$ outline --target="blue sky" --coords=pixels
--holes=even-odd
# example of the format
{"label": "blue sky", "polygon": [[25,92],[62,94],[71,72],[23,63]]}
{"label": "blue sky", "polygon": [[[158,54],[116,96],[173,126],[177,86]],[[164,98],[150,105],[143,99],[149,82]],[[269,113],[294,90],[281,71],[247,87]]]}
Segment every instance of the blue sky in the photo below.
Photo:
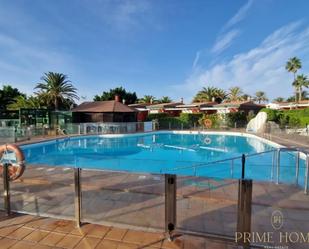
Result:
{"label": "blue sky", "polygon": [[33,88],[44,72],[51,71],[66,73],[79,91],[80,95],[90,99],[96,94],[117,86],[122,86],[131,91],[136,91],[139,96],[150,94],[159,97],[167,95],[178,101],[182,96],[188,103],[196,92],[205,86],[215,86],[227,89],[232,86],[241,86],[245,92],[252,94],[259,90],[266,91],[270,98],[281,96],[286,97],[294,94],[291,85],[292,75],[285,71],[284,67],[288,57],[297,56],[302,60],[303,66],[301,73],[309,75],[309,23],[308,17],[309,1],[305,0],[292,1],[288,0],[185,0],[131,0],[70,0],[45,1],[37,0],[0,0],[0,84],[9,83],[29,94],[33,93]]}

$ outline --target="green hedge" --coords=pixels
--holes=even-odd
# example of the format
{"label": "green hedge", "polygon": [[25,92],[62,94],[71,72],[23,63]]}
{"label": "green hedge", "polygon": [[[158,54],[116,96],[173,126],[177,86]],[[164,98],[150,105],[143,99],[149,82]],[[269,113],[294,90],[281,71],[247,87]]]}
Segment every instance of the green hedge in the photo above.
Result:
{"label": "green hedge", "polygon": [[277,110],[267,109],[265,108],[260,111],[262,112],[266,112],[268,121],[273,121],[277,123],[282,127],[286,126],[295,127],[305,127],[307,123],[308,125],[309,123],[309,108],[308,108],[301,110]]}

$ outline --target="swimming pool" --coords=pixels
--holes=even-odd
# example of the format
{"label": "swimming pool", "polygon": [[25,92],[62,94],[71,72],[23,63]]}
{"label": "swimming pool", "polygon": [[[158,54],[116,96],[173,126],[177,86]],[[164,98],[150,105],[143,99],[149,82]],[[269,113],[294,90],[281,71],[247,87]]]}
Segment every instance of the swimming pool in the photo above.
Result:
{"label": "swimming pool", "polygon": [[[82,136],[59,139],[27,145],[21,147],[25,155],[27,164],[70,167],[77,167],[89,169],[98,169],[150,173],[173,173],[183,175],[191,175],[224,178],[239,178],[241,174],[241,159],[224,161],[213,164],[208,163],[235,157],[245,154],[266,153],[246,158],[246,177],[258,180],[271,180],[275,178],[276,171],[274,167],[274,152],[268,152],[281,146],[250,134],[235,133],[187,132],[153,132],[144,134]],[[291,183],[295,183],[295,169],[296,157],[294,153],[288,152],[282,152],[280,158],[280,181]],[[305,164],[301,159],[299,175],[303,176]],[[304,183],[301,176],[298,183]]]}

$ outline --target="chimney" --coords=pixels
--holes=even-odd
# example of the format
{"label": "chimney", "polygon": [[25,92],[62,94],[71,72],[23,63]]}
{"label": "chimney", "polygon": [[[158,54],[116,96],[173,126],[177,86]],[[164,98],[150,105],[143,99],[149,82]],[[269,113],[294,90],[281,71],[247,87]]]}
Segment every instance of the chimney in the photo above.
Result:
{"label": "chimney", "polygon": [[212,97],[212,102],[215,102],[215,97]]}
{"label": "chimney", "polygon": [[122,103],[125,104],[126,103],[125,99],[122,99]]}
{"label": "chimney", "polygon": [[180,102],[183,103],[183,98],[182,96]]}
{"label": "chimney", "polygon": [[251,96],[248,96],[247,99],[247,101],[251,101]]}
{"label": "chimney", "polygon": [[115,100],[116,102],[120,102],[120,96],[119,95],[115,95]]}

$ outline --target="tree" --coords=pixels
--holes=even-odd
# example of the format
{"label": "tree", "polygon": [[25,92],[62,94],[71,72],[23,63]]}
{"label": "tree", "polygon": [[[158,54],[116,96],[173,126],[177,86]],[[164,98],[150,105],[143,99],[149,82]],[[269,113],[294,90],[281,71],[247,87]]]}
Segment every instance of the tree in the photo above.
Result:
{"label": "tree", "polygon": [[42,103],[38,97],[32,96],[31,96],[28,98],[25,96],[20,95],[14,99],[15,102],[8,105],[8,109],[13,110],[18,110],[22,108],[47,108],[47,106]]}
{"label": "tree", "polygon": [[17,88],[14,88],[10,85],[3,85],[2,89],[0,91],[0,109],[7,109],[7,107],[11,104],[15,102],[15,98],[21,96],[25,97],[25,94],[20,92]]}
{"label": "tree", "polygon": [[225,99],[227,95],[225,91],[222,89],[214,87],[204,87],[203,89],[196,94],[193,100],[193,102],[210,102],[214,100],[215,102],[220,103]]}
{"label": "tree", "polygon": [[276,98],[272,101],[279,103],[281,103],[285,101],[286,100],[282,97],[278,97]]}
{"label": "tree", "polygon": [[229,89],[228,98],[231,101],[237,101],[242,100],[242,98],[243,92],[241,88],[236,86],[237,87],[232,87]]}
{"label": "tree", "polygon": [[301,75],[297,75],[296,79],[294,80],[293,85],[295,87],[296,91],[296,95],[297,96],[298,93],[298,100],[297,97],[296,98],[297,100],[297,102],[302,100],[302,96],[303,88],[304,87],[308,88],[309,84],[309,82],[306,76],[302,74]]}
{"label": "tree", "polygon": [[167,96],[163,96],[162,98],[158,100],[158,102],[163,103],[168,103],[172,102],[171,98]]}
{"label": "tree", "polygon": [[260,104],[261,102],[265,102],[269,100],[268,99],[265,92],[261,91],[257,91],[255,94],[255,101],[256,101]]}
{"label": "tree", "polygon": [[113,100],[115,99],[115,95],[118,95],[120,99],[125,101],[126,104],[132,104],[136,103],[137,99],[137,96],[135,92],[131,92],[127,91],[122,87],[117,87],[113,89],[110,89],[108,92],[104,91],[103,92],[101,96],[99,95],[95,95],[93,100],[96,101],[104,101]]}
{"label": "tree", "polygon": [[151,95],[146,95],[142,98],[138,100],[140,101],[137,102],[141,103],[152,104],[156,102],[155,97]]}
{"label": "tree", "polygon": [[64,103],[67,101],[74,103],[75,103],[74,99],[78,100],[79,98],[77,95],[77,89],[72,85],[67,76],[61,73],[47,72],[49,73],[45,73],[43,77],[41,78],[43,82],[42,83],[38,83],[35,88],[39,90],[38,94],[37,92],[38,97],[45,101],[49,104],[53,104],[55,110],[59,110],[59,105],[60,103]]}
{"label": "tree", "polygon": [[[302,67],[301,60],[299,58],[295,57],[292,58],[291,58],[287,61],[286,66],[287,67],[285,67],[288,72],[292,72],[293,74],[294,79],[293,81],[293,85],[296,79],[296,74],[298,70]],[[295,87],[295,97],[296,95],[295,99],[297,102],[297,94],[299,94],[299,89],[296,89]]]}

